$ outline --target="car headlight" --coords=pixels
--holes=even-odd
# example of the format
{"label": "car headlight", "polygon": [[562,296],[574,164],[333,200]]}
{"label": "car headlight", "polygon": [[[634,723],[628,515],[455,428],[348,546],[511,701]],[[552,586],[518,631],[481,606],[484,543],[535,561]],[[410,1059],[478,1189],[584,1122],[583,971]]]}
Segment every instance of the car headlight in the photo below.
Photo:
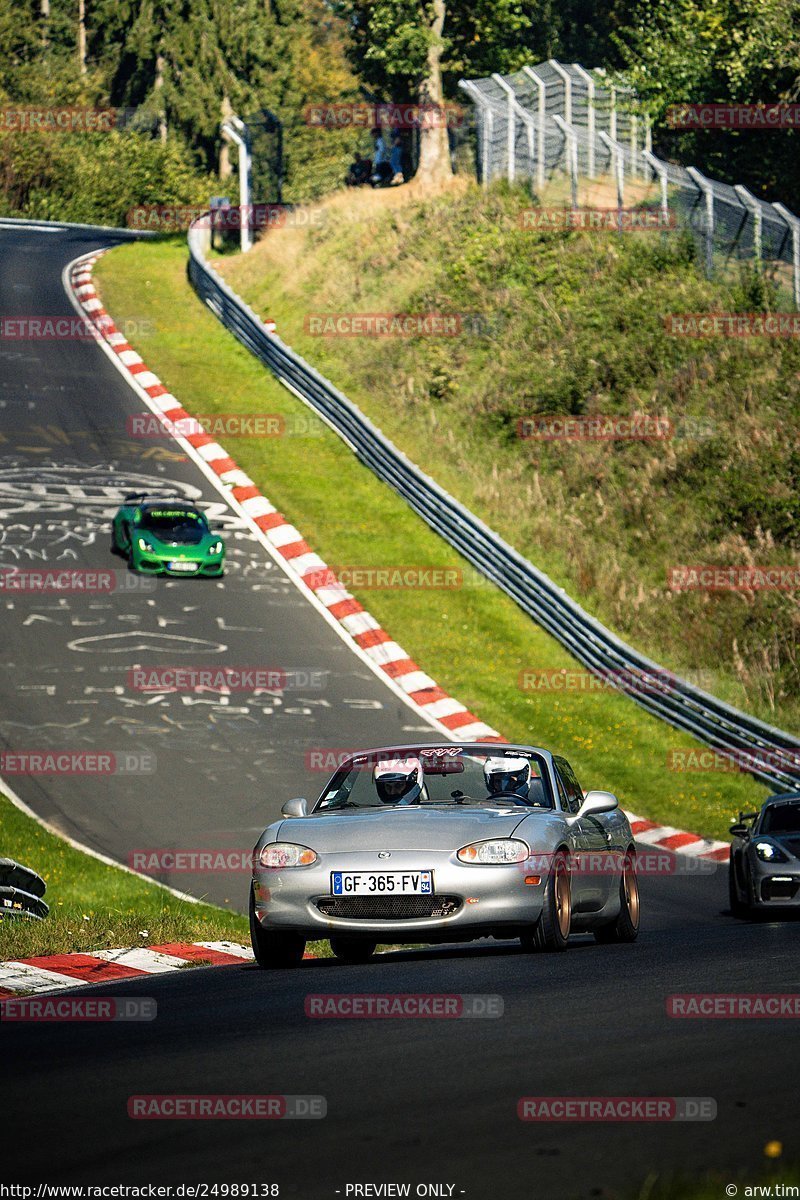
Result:
{"label": "car headlight", "polygon": [[489,840],[470,844],[460,849],[457,853],[457,857],[462,863],[484,865],[491,865],[519,863],[524,861],[530,856],[530,850],[527,844],[521,840],[508,838],[504,839]]}
{"label": "car headlight", "polygon": [[138,542],[139,548],[143,551],[154,552],[154,546],[150,542],[143,538],[139,536]]}
{"label": "car headlight", "polygon": [[310,865],[317,861],[317,855],[313,850],[305,846],[289,843],[278,842],[265,845],[262,849],[259,856],[259,864],[266,868],[286,868]]}
{"label": "car headlight", "polygon": [[223,548],[223,544],[220,539],[209,548],[208,553],[210,555],[217,555],[222,553]]}
{"label": "car headlight", "polygon": [[755,844],[756,855],[759,859],[766,862],[784,862],[788,861],[787,856],[782,852],[780,848],[769,842],[764,841],[760,841]]}

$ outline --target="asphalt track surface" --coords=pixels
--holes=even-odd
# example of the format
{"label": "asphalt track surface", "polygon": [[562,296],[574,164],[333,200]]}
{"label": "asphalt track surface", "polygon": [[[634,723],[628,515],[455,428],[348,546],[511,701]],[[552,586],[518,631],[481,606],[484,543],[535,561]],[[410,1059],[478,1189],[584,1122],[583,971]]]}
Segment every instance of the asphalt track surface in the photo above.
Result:
{"label": "asphalt track surface", "polygon": [[[696,871],[642,879],[643,933],[633,947],[602,947],[577,937],[564,955],[526,955],[510,944],[484,943],[381,956],[361,967],[311,960],[294,971],[262,972],[253,966],[190,970],[74,992],[156,998],[159,1015],[149,1024],[0,1024],[0,1058],[6,1071],[1,1182],[84,1184],[277,1183],[282,1197],[345,1197],[353,1184],[445,1185],[440,1195],[545,1199],[634,1195],[648,1177],[721,1172],[756,1173],[767,1141],[782,1141],[787,1159],[798,1161],[798,1039],[792,1020],[677,1020],[667,1015],[667,996],[685,993],[788,993],[800,990],[797,922],[742,923],[728,915],[724,871],[702,876]],[[2,675],[2,734],[6,747],[44,745],[61,735],[65,745],[125,746],[126,717],[134,738],[158,753],[158,769],[151,777],[14,782],[32,808],[78,838],[124,860],[133,845],[184,845],[188,826],[197,845],[247,844],[287,794],[308,790],[302,747],[381,742],[407,736],[414,719],[245,539],[240,562],[224,583],[160,584],[157,594],[103,597],[104,610],[76,598],[63,615],[22,598],[5,610],[6,647],[16,666]],[[156,475],[211,494],[190,463],[142,460],[118,432],[138,404],[96,346],[43,342],[0,353],[4,477],[48,484],[51,497],[1,491],[6,530],[13,509],[20,538],[35,524],[53,562],[57,552],[46,539],[80,517],[93,533],[111,509],[86,500],[90,482],[109,472]],[[100,635],[134,631],[136,645],[176,627],[159,625],[158,614],[180,622],[181,635],[228,643],[228,662],[250,662],[254,637],[287,666],[325,668],[327,708],[286,702],[234,734],[205,723],[190,736],[164,738],[154,732],[179,706],[154,715],[87,687],[108,686],[134,659],[69,646],[95,629],[78,624],[101,614]],[[0,232],[0,294],[5,314],[70,313],[59,282],[62,265],[90,246],[85,236]],[[516,1107],[522,1096],[709,1097],[717,1103],[711,1122],[629,1123],[521,1122]],[[309,994],[348,993],[497,994],[505,1007],[499,1019],[327,1020],[304,1015]],[[133,1095],[324,1095],[328,1114],[323,1120],[232,1121],[132,1120],[126,1111]],[[77,550],[79,566],[108,566],[107,539],[99,534]],[[44,443],[37,429],[67,429],[68,438]],[[135,651],[136,662],[164,661],[156,649]],[[215,780],[211,740],[226,763]],[[55,620],[25,624],[34,611]]]}

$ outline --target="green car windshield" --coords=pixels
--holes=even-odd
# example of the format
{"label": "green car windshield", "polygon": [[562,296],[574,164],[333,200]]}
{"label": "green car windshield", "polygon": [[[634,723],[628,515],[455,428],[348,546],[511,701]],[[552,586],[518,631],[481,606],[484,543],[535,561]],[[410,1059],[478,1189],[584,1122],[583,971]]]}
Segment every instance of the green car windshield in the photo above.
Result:
{"label": "green car windshield", "polygon": [[187,544],[198,544],[209,531],[206,521],[202,514],[180,509],[151,509],[143,511],[140,527],[152,533],[161,540],[178,541]]}

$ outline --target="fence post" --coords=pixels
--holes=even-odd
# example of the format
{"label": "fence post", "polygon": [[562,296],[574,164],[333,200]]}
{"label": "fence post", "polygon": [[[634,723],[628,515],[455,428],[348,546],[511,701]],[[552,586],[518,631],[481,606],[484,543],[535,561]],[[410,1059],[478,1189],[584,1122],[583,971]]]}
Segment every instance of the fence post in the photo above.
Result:
{"label": "fence post", "polygon": [[706,248],[706,273],[709,280],[713,275],[713,247],[715,227],[714,202],[713,185],[695,167],[688,167],[687,172],[697,188],[703,195],[705,200],[706,216],[705,238]]}
{"label": "fence post", "polygon": [[590,179],[596,178],[595,142],[596,132],[595,99],[595,82],[590,73],[577,63],[573,63],[572,68],[587,85],[587,133],[589,141],[588,151],[587,172]]}
{"label": "fence post", "polygon": [[668,196],[668,178],[666,166],[663,162],[653,155],[651,150],[646,150],[642,153],[644,159],[659,178],[660,183],[661,201],[661,211],[664,218],[666,227],[669,215]]}
{"label": "fence post", "polygon": [[742,204],[752,215],[754,219],[754,257],[759,264],[762,259],[762,247],[763,243],[762,234],[762,216],[761,207],[757,199],[742,185],[735,185],[734,189]]}
{"label": "fence post", "polygon": [[537,85],[538,101],[538,143],[537,166],[537,187],[540,193],[544,186],[546,175],[546,86],[545,82],[538,74],[534,68],[523,66],[523,72]]}
{"label": "fence post", "polygon": [[[530,171],[532,176],[535,150],[535,139],[534,118],[517,99],[514,89],[500,74],[493,73],[492,78],[503,90],[507,94],[509,109],[509,120],[512,111],[522,122],[526,129],[529,154]],[[513,182],[513,176],[509,172],[509,181]]]}
{"label": "fence post", "polygon": [[572,125],[572,81],[570,75],[562,65],[554,59],[548,59],[548,65],[559,75],[563,82],[565,94],[564,119],[568,125]]}
{"label": "fence post", "polygon": [[571,206],[574,210],[578,205],[578,195],[577,191],[578,171],[577,138],[575,129],[557,114],[552,118],[564,135],[567,145],[567,161],[571,184]]}
{"label": "fence post", "polygon": [[[624,170],[623,147],[602,130],[599,136],[610,152],[612,160],[612,165],[616,181],[617,202],[618,211],[624,208]],[[623,232],[621,211],[618,217],[618,223],[619,233]]]}
{"label": "fence post", "polygon": [[617,141],[617,116],[616,99],[617,89],[612,85],[610,88],[610,103],[609,126],[609,135],[613,140]]}
{"label": "fence post", "polygon": [[479,145],[478,149],[481,160],[481,184],[483,189],[487,189],[490,181],[491,161],[492,111],[490,104],[472,81],[461,79],[458,85],[461,90],[465,91],[476,106],[479,114]]}
{"label": "fence post", "polygon": [[773,203],[773,207],[788,226],[791,232],[792,244],[793,276],[793,298],[796,311],[800,311],[800,219],[791,212],[780,203]]}

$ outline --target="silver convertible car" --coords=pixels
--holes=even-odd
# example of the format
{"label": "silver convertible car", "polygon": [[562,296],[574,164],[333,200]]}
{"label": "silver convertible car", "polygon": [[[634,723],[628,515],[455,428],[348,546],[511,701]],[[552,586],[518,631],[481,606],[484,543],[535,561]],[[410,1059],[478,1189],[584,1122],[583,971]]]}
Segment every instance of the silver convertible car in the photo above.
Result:
{"label": "silver convertible car", "polygon": [[800,792],[776,794],[766,799],[759,813],[739,814],[739,820],[730,828],[734,838],[729,863],[729,889],[730,907],[733,914],[741,917],[763,913],[776,908],[800,909]]}
{"label": "silver convertible car", "polygon": [[439,943],[487,938],[519,938],[526,949],[563,950],[571,933],[592,932],[598,942],[633,942],[639,930],[639,898],[632,830],[614,795],[603,790],[584,793],[568,761],[544,749],[493,743],[396,746],[353,754],[341,764],[313,807],[303,799],[290,799],[282,808],[283,817],[266,828],[255,847],[250,902],[251,937],[256,960],[263,968],[298,964],[308,939],[329,939],[334,955],[347,962],[366,962],[378,944]]}

